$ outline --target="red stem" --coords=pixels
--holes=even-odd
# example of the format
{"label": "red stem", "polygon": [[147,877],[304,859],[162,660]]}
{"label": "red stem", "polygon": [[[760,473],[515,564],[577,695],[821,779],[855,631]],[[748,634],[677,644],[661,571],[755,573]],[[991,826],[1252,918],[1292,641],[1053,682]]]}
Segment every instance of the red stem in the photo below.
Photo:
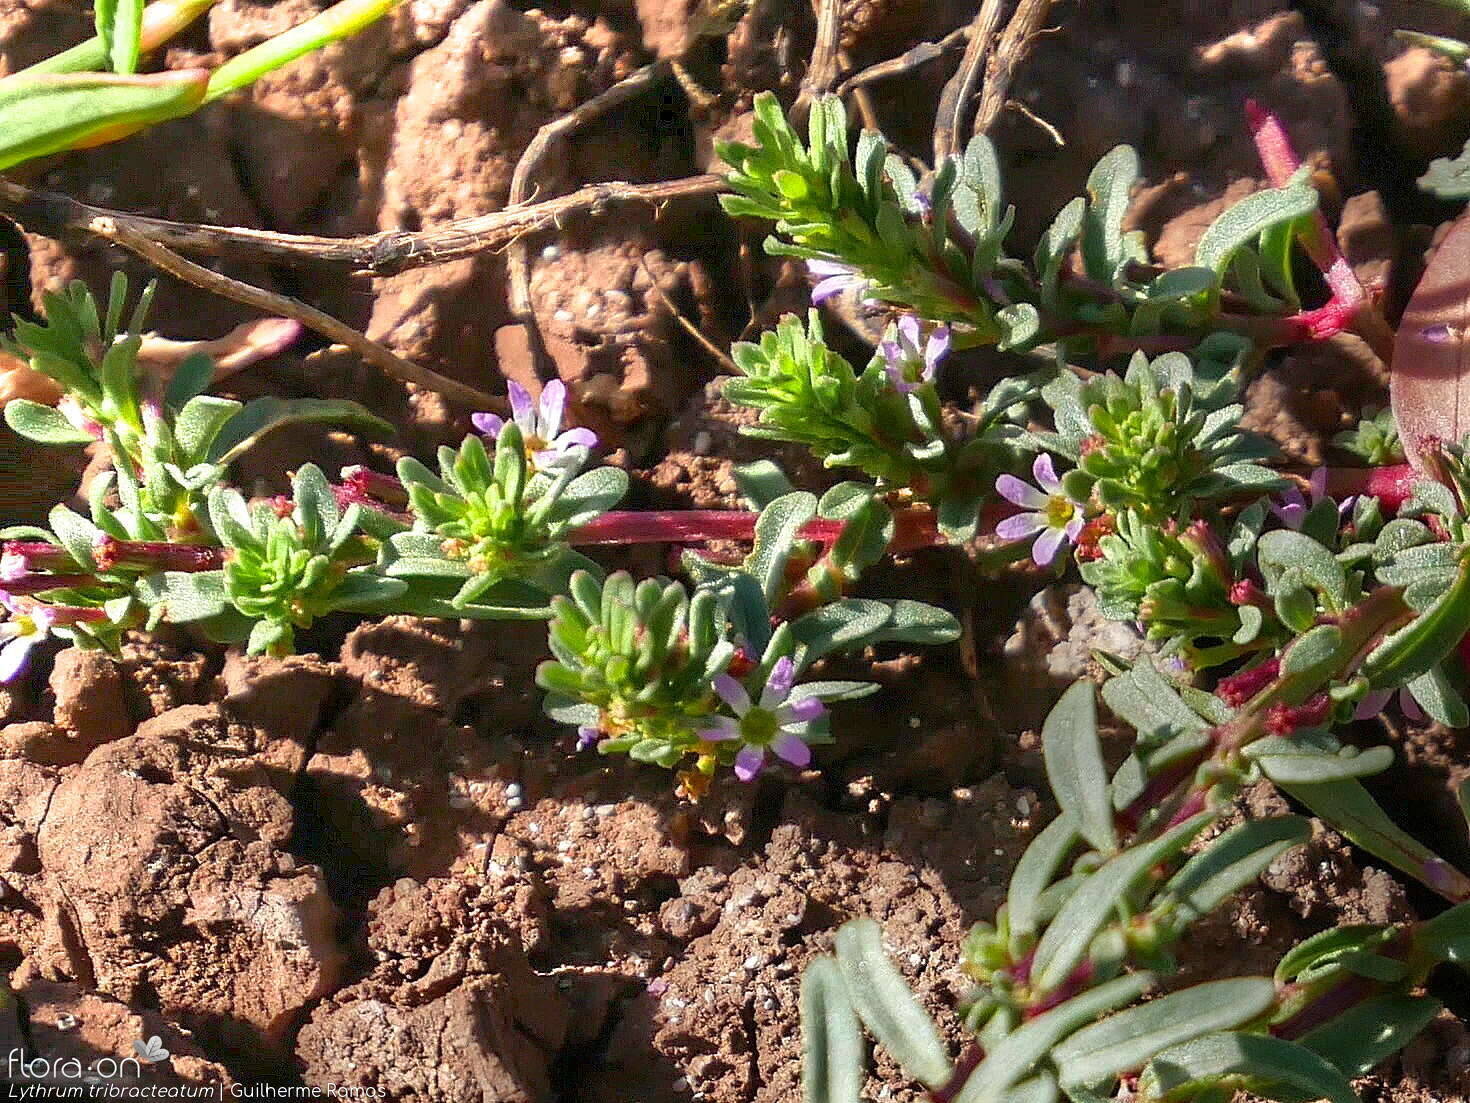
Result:
{"label": "red stem", "polygon": [[[1298,235],[1304,249],[1321,272],[1332,294],[1332,301],[1318,310],[1304,312],[1297,316],[1313,337],[1327,337],[1351,324],[1386,365],[1391,363],[1394,343],[1393,334],[1377,310],[1340,248],[1319,209],[1314,212],[1309,228]],[[1279,117],[1254,100],[1246,100],[1245,112],[1260,159],[1272,186],[1279,187],[1286,185],[1302,164]]]}

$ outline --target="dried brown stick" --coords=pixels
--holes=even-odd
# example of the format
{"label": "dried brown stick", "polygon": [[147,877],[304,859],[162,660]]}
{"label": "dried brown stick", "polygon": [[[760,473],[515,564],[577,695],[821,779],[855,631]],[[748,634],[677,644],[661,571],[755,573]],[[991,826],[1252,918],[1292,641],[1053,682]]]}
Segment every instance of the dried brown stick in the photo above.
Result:
{"label": "dried brown stick", "polygon": [[[1016,10],[1003,31],[988,65],[973,133],[987,133],[1008,103],[1010,86],[1016,72],[1037,36],[1043,32],[1053,0],[1019,0]],[[1047,127],[1056,136],[1053,128]]]}
{"label": "dried brown stick", "polygon": [[965,139],[961,137],[970,102],[973,98],[984,71],[1002,21],[1006,0],[985,0],[970,27],[968,44],[959,66],[943,88],[936,114],[933,143],[935,165],[939,164],[946,157],[960,151]]}
{"label": "dried brown stick", "polygon": [[264,230],[185,223],[136,215],[87,204],[61,194],[36,191],[0,178],[0,209],[31,231],[53,237],[90,232],[90,224],[101,217],[172,250],[193,255],[229,257],[299,267],[321,264],[348,267],[363,274],[386,275],[460,259],[504,247],[520,236],[558,227],[567,218],[630,203],[660,204],[679,199],[708,196],[729,190],[721,175],[708,174],[649,184],[614,182],[591,184],[560,197],[525,206],[457,220],[422,231],[389,231],[344,238],[285,234]]}
{"label": "dried brown stick", "polygon": [[869,66],[851,75],[838,86],[837,93],[844,96],[849,92],[872,83],[906,74],[940,57],[951,48],[968,39],[972,28],[968,25],[951,32],[939,40],[922,42],[898,56]]}
{"label": "dried brown stick", "polygon": [[322,311],[294,299],[279,295],[222,275],[182,257],[141,232],[104,216],[93,219],[86,229],[94,235],[124,247],[165,272],[202,289],[245,304],[265,312],[288,317],[357,353],[395,379],[443,394],[446,398],[477,409],[498,409],[504,401],[408,361]]}
{"label": "dried brown stick", "polygon": [[791,116],[797,125],[803,124],[816,97],[831,90],[838,79],[841,61],[841,30],[842,0],[812,0],[817,16],[815,41],[811,58],[801,84],[800,91],[791,111]]}
{"label": "dried brown stick", "polygon": [[[560,140],[597,117],[636,98],[666,76],[672,69],[667,59],[647,65],[565,115],[541,127],[523,152],[513,173],[508,200],[510,209],[526,206],[531,198],[532,181],[549,153]],[[536,373],[543,381],[556,378],[556,369],[547,353],[531,298],[529,249],[526,242],[519,235],[509,243],[507,254],[511,312],[526,332]]]}

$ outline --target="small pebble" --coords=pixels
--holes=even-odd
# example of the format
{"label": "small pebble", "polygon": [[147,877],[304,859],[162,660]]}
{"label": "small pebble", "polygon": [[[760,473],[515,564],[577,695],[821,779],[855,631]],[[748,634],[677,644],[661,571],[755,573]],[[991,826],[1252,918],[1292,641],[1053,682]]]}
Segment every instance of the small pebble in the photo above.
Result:
{"label": "small pebble", "polygon": [[596,815],[601,818],[605,818],[611,816],[617,807],[615,804],[608,803],[597,805],[594,810]]}
{"label": "small pebble", "polygon": [[524,798],[518,796],[507,798],[506,803],[508,809],[512,811],[519,811],[524,805]]}
{"label": "small pebble", "polygon": [[553,317],[555,321],[563,323],[571,323],[574,319],[572,312],[563,308],[555,311]]}
{"label": "small pebble", "polygon": [[78,1026],[78,1021],[76,1017],[69,1013],[59,1014],[56,1020],[56,1028],[61,1031],[70,1031],[74,1029]]}
{"label": "small pebble", "polygon": [[712,436],[710,432],[702,429],[697,432],[693,441],[693,451],[698,455],[708,455],[712,447]]}
{"label": "small pebble", "polygon": [[505,787],[505,794],[507,798],[515,798],[522,795],[523,789],[520,783],[512,782]]}
{"label": "small pebble", "polygon": [[541,260],[549,262],[559,259],[561,251],[558,245],[554,244],[549,244],[541,250]]}

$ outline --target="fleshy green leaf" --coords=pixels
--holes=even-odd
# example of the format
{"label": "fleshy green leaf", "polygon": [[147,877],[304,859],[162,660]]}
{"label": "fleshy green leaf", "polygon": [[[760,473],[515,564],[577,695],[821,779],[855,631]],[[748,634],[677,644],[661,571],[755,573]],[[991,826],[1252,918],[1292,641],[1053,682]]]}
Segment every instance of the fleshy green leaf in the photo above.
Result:
{"label": "fleshy green leaf", "polygon": [[1018,1083],[1062,1040],[1082,1026],[1144,994],[1154,983],[1153,975],[1145,972],[1119,977],[1086,991],[1031,1019],[993,1046],[955,1098],[955,1103],[1000,1103],[1008,1098],[1007,1091]]}
{"label": "fleshy green leaf", "polygon": [[1264,820],[1248,821],[1225,832],[1190,859],[1164,887],[1162,894],[1172,912],[1172,922],[1180,928],[1210,913],[1228,898],[1251,882],[1281,854],[1310,838],[1311,829],[1309,821],[1297,816],[1282,816]]}
{"label": "fleshy green leaf", "polygon": [[1073,1034],[1054,1047],[1051,1054],[1064,1084],[1095,1084],[1124,1071],[1139,1068],[1162,1050],[1210,1033],[1237,1028],[1269,1010],[1275,1002],[1276,986],[1269,977],[1247,977],[1208,982],[1160,997],[1145,1004],[1121,1012]]}
{"label": "fleshy green leaf", "polygon": [[1228,1086],[1289,1103],[1304,1100],[1326,1099],[1334,1103],[1360,1103],[1350,1085],[1336,1068],[1306,1047],[1271,1036],[1220,1032],[1161,1052],[1149,1065],[1140,1079],[1140,1094],[1145,1100],[1193,1100],[1195,1091],[1215,1085]]}
{"label": "fleshy green leaf", "polygon": [[1254,241],[1267,229],[1282,222],[1288,222],[1317,210],[1318,193],[1307,183],[1294,182],[1282,188],[1268,189],[1254,193],[1226,210],[1206,229],[1196,248],[1195,265],[1213,270],[1221,275],[1225,273],[1236,250]]}
{"label": "fleshy green leaf", "polygon": [[860,1103],[865,1074],[865,1052],[859,1021],[849,1001],[840,969],[834,959],[824,956],[816,959],[808,966],[802,978],[800,1002],[803,1045],[802,1083],[804,1103]]}
{"label": "fleshy green leaf", "polygon": [[1046,719],[1042,734],[1044,761],[1049,782],[1061,808],[1074,817],[1082,834],[1093,847],[1106,854],[1117,850],[1110,785],[1098,735],[1094,688],[1091,682],[1079,681],[1068,689]]}
{"label": "fleshy green leaf", "polygon": [[1155,840],[1120,853],[1091,874],[1062,907],[1037,945],[1033,962],[1033,983],[1038,991],[1050,992],[1064,982],[1084,956],[1094,937],[1113,915],[1116,905],[1155,865],[1182,850],[1216,814],[1207,812],[1191,818]]}
{"label": "fleshy green leaf", "polygon": [[1299,1043],[1332,1064],[1345,1077],[1354,1078],[1366,1075],[1381,1062],[1400,1050],[1419,1034],[1438,1013],[1443,1005],[1433,997],[1390,994],[1366,1000],[1302,1037]]}
{"label": "fleshy green leaf", "polygon": [[835,941],[836,956],[849,1001],[868,1030],[903,1069],[905,1074],[933,1089],[946,1081],[951,1067],[937,1029],[917,1001],[903,977],[884,953],[879,925],[868,918],[849,921],[838,930]]}
{"label": "fleshy green leaf", "polygon": [[393,434],[392,426],[356,402],[324,399],[282,399],[273,396],[257,399],[249,403],[226,425],[215,439],[208,458],[213,462],[229,462],[251,448],[268,432],[283,425],[293,423],[322,423],[348,429],[378,438],[387,438]]}
{"label": "fleshy green leaf", "polygon": [[61,446],[90,444],[94,439],[92,435],[73,426],[57,408],[25,399],[17,398],[8,402],[3,409],[6,424],[19,435],[37,443]]}

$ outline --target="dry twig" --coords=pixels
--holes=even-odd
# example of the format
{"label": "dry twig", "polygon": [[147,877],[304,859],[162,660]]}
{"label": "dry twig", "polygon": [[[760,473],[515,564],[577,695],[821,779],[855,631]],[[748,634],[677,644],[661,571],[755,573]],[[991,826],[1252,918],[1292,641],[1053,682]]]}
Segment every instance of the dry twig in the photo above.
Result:
{"label": "dry twig", "polygon": [[440,393],[452,400],[480,410],[501,408],[503,401],[462,383],[410,362],[322,311],[294,299],[279,295],[221,275],[184,258],[134,228],[121,225],[108,217],[97,217],[86,227],[92,234],[124,247],[165,272],[202,289],[242,303],[265,312],[288,317],[357,353],[395,379]]}
{"label": "dry twig", "polygon": [[[581,104],[571,112],[541,127],[524,151],[513,173],[509,195],[509,207],[513,209],[527,204],[531,198],[532,180],[553,147],[572,132],[599,116],[636,98],[666,76],[670,70],[669,61],[662,60],[644,67],[597,96]],[[523,239],[519,235],[511,241],[507,252],[511,311],[526,332],[536,373],[543,381],[556,378],[556,370],[547,353],[531,299],[529,250]]]}
{"label": "dry twig", "polygon": [[714,195],[728,190],[721,176],[707,174],[651,184],[595,183],[555,199],[457,220],[422,231],[387,231],[345,238],[283,234],[272,231],[177,222],[140,216],[84,203],[64,195],[32,190],[0,178],[0,209],[31,231],[53,237],[90,233],[93,221],[101,217],[174,251],[199,256],[220,256],[298,267],[321,264],[343,266],[363,274],[386,275],[461,259],[505,247],[520,236],[558,227],[567,218],[582,214],[598,214],[617,205],[636,203],[659,205],[673,200]]}
{"label": "dry twig", "polygon": [[[1003,0],[986,0],[970,29],[970,40],[959,68],[944,88],[936,117],[934,147],[936,165],[946,156],[960,152],[967,139],[961,137],[969,104],[983,78],[980,105],[970,134],[988,133],[1009,101],[1009,89],[1015,73],[1036,38],[1042,31],[1051,7],[1051,0],[1019,0],[1013,14],[1000,31]],[[1033,121],[1042,122],[1032,114]]]}
{"label": "dry twig", "polygon": [[971,25],[967,47],[958,68],[943,88],[936,114],[933,142],[935,165],[939,164],[944,158],[959,151],[964,143],[961,137],[965,117],[1001,24],[1005,0],[985,0]]}
{"label": "dry twig", "polygon": [[968,39],[971,32],[970,25],[954,30],[937,41],[920,43],[898,56],[869,66],[850,76],[838,86],[837,93],[843,97],[849,92],[875,82],[906,74],[940,57],[951,48]]}
{"label": "dry twig", "polygon": [[841,28],[842,0],[813,0],[818,19],[812,56],[801,84],[799,95],[791,110],[791,117],[797,125],[803,125],[815,98],[830,90],[837,81],[841,59]]}

